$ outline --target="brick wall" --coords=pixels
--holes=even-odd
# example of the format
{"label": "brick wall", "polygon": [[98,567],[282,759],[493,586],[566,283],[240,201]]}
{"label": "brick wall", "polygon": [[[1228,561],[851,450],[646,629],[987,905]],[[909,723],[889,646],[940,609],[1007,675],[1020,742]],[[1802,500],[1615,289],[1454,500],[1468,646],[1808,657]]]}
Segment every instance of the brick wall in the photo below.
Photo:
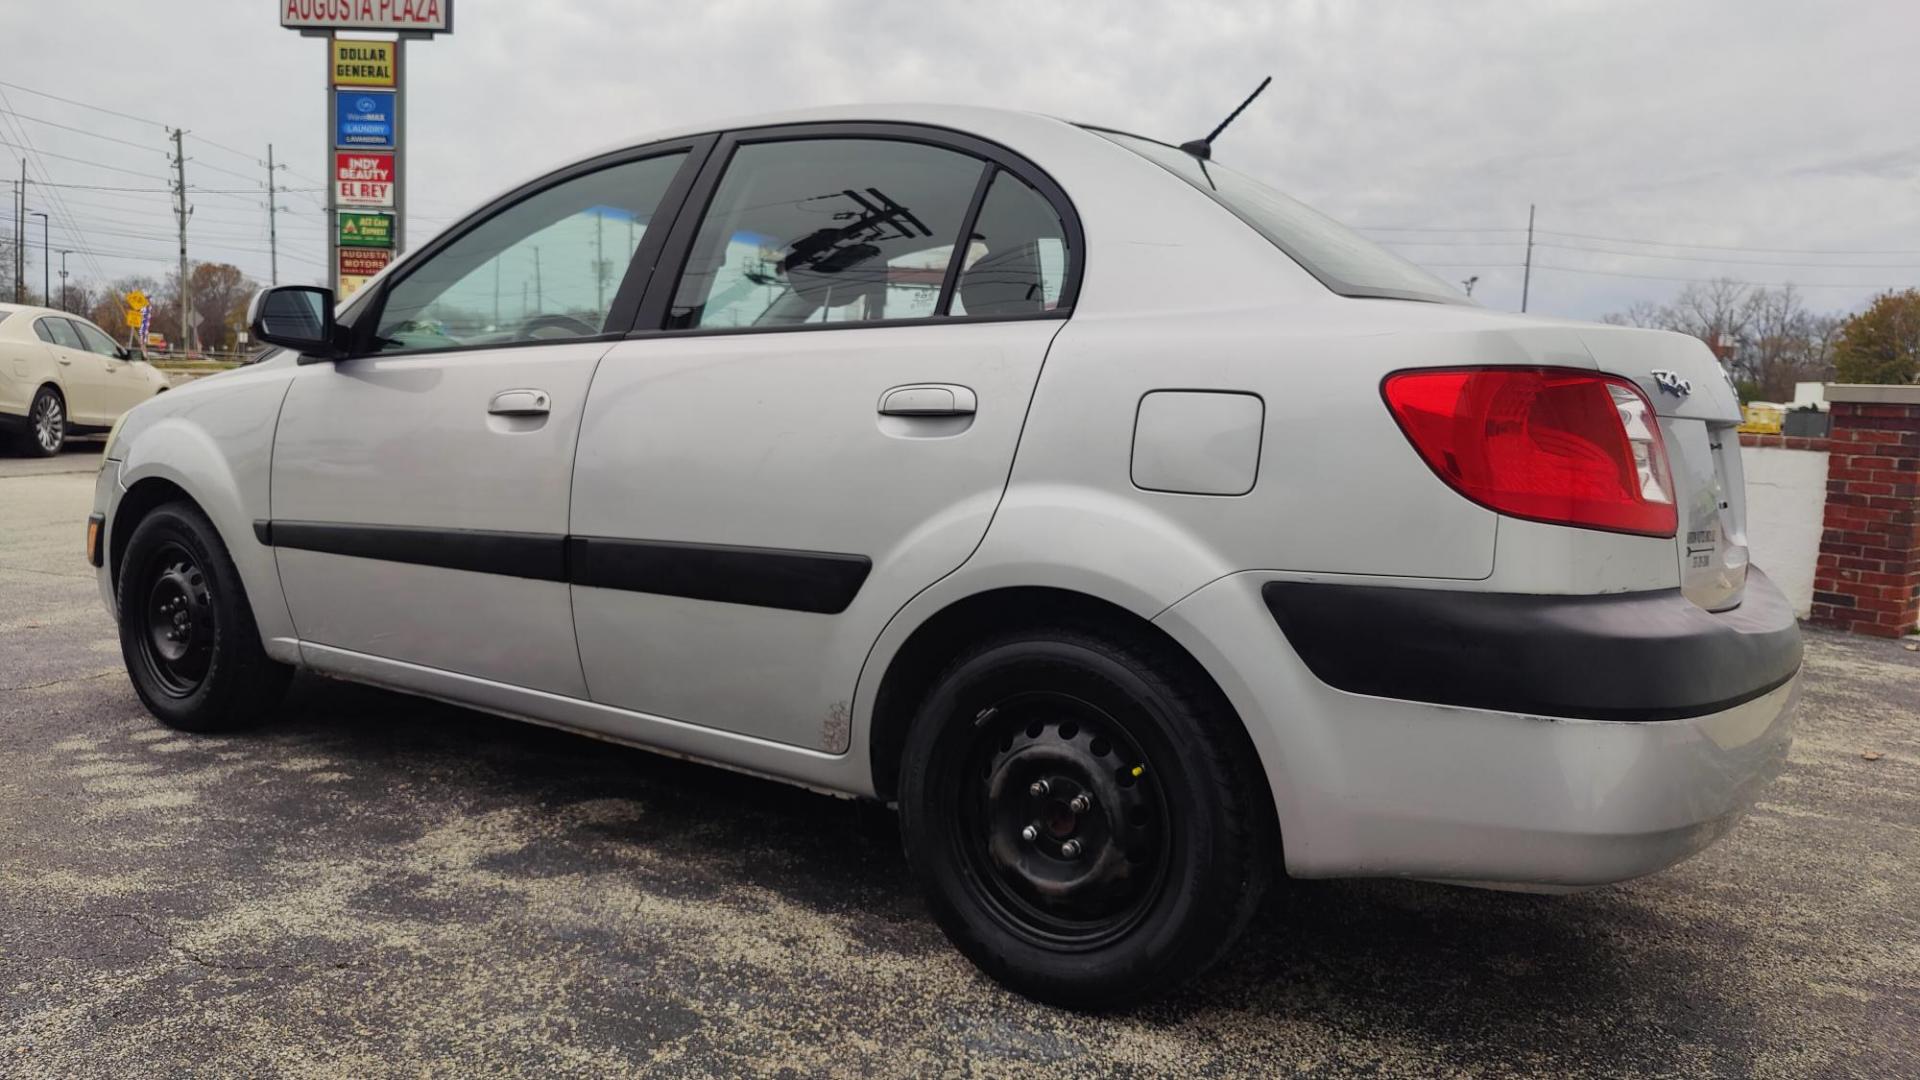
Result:
{"label": "brick wall", "polygon": [[1825,388],[1832,419],[1827,491],[1810,622],[1891,638],[1912,632],[1920,622],[1920,386],[1861,386],[1835,384]]}

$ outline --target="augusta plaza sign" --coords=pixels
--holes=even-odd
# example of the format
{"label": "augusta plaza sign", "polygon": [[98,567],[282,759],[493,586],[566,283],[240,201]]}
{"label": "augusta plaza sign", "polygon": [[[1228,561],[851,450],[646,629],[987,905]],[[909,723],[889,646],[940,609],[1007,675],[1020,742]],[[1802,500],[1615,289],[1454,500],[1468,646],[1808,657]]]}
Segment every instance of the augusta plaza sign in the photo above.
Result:
{"label": "augusta plaza sign", "polygon": [[452,0],[280,0],[281,26],[294,29],[335,30],[422,31],[432,33],[446,33],[452,30]]}

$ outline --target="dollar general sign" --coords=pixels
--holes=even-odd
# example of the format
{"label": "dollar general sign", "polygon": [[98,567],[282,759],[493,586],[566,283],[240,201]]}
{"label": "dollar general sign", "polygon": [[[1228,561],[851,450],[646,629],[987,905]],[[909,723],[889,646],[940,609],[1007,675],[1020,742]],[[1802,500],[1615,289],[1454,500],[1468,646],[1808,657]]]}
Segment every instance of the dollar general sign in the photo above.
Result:
{"label": "dollar general sign", "polygon": [[395,43],[390,41],[351,40],[334,38],[332,42],[332,81],[334,86],[351,87],[394,87],[396,83]]}

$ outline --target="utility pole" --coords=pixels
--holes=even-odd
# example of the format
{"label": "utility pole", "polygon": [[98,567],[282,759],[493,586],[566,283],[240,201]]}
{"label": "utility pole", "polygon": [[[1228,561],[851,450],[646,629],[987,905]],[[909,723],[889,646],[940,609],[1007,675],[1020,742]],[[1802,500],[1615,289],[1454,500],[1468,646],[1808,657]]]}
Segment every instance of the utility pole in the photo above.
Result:
{"label": "utility pole", "polygon": [[1530,288],[1531,258],[1534,244],[1534,231],[1535,209],[1534,204],[1530,204],[1523,278],[1523,292],[1521,310],[1522,314],[1527,311]]}
{"label": "utility pole", "polygon": [[16,186],[14,300],[17,303],[23,302],[24,282],[25,215],[25,198],[27,182],[26,172],[27,164],[24,156],[21,161],[21,177]]}
{"label": "utility pole", "polygon": [[190,352],[192,339],[189,321],[191,308],[186,232],[187,223],[192,211],[188,205],[184,175],[183,130],[175,127],[172,136],[175,147],[175,210],[178,228],[179,280],[178,313],[182,352]]}
{"label": "utility pole", "polygon": [[267,187],[268,196],[270,259],[270,285],[277,285],[277,234],[276,221],[278,208],[275,174],[276,169],[285,169],[285,165],[274,165],[273,144],[268,144],[266,165],[268,182]]}
{"label": "utility pole", "polygon": [[67,256],[73,252],[69,249],[61,249],[59,253],[62,257],[60,276],[62,280],[62,288],[60,310],[69,311],[67,282],[68,278],[68,272],[66,264]]}
{"label": "utility pole", "polygon": [[50,250],[50,218],[46,212],[31,211],[29,216],[40,216],[43,220],[43,293],[41,298],[43,306],[50,306],[51,299],[50,292],[50,269],[51,265]]}

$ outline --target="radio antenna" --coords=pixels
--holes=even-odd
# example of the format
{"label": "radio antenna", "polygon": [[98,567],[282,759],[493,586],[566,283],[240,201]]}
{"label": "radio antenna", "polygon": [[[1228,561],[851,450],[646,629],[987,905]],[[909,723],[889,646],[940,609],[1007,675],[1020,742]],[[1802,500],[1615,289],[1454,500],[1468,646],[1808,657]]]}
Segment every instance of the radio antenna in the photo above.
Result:
{"label": "radio antenna", "polygon": [[1205,138],[1182,143],[1178,148],[1204,162],[1210,159],[1212,142],[1234,121],[1249,104],[1263,92],[1272,81],[1272,76],[1267,76],[1257,88],[1214,129]]}

